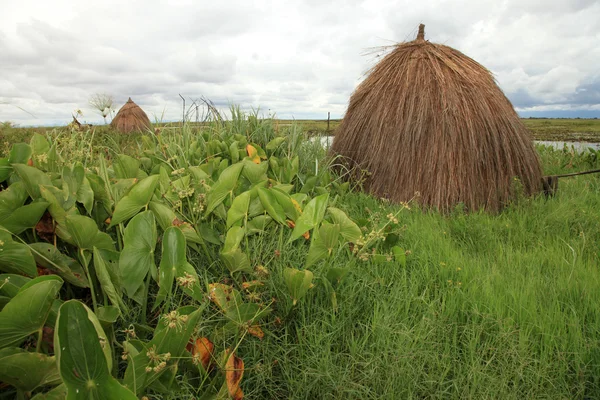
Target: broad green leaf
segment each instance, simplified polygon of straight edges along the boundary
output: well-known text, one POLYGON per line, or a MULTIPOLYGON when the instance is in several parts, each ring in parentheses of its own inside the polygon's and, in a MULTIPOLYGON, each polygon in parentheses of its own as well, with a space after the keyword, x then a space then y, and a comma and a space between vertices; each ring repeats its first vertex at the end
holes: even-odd
POLYGON ((88 180, 85 175, 85 171, 81 163, 77 163, 72 169, 68 167, 63 167, 63 181, 67 186, 70 197, 83 204, 88 214, 90 214, 93 206, 94 198, 94 193, 88 180))
POLYGON ((0 221, 0 224, 9 231, 15 235, 17 235, 28 229, 35 227, 50 204, 42 201, 38 201, 20 207, 13 212, 10 216, 0 221))
POLYGON ((265 228, 273 221, 271 217, 267 215, 260 215, 250 220, 249 220, 246 226, 246 235, 251 235, 257 233, 264 232, 265 228))
POLYGON ((224 252, 221 253, 221 257, 226 267, 231 273, 240 272, 245 272, 252 273, 252 268, 250 262, 246 254, 242 252, 240 248, 235 248, 235 249, 224 252))
POLYGON ((329 207, 328 211, 331 216, 334 223, 339 224, 340 228, 340 233, 344 239, 345 239, 349 242, 355 243, 359 240, 362 235, 361 231, 357 224, 348 217, 346 213, 339 209, 334 207, 329 207))
POLYGON ((45 155, 47 158, 47 154, 50 150, 50 144, 46 138, 38 133, 34 133, 30 141, 30 145, 32 149, 32 155, 33 163, 35 167, 39 168, 47 164, 47 159, 44 163, 39 156, 45 155))
POLYGON ((8 158, 0 158, 0 182, 3 182, 9 177, 13 170, 11 166, 10 165, 8 158))
POLYGON ((296 240, 306 232, 315 227, 321 222, 324 216, 327 206, 329 195, 325 194, 313 198, 306 206, 301 216, 296 220, 296 224, 291 236, 289 242, 296 240))
POLYGON ((339 283, 345 276, 348 272, 348 269, 346 268, 335 267, 331 267, 327 272, 326 276, 332 285, 339 284, 339 283))
POLYGON ((232 250, 234 250, 238 248, 244 236, 244 230, 240 227, 236 226, 229 229, 226 235, 225 242, 223 247, 223 251, 226 252, 232 250))
POLYGON ((177 215, 171 208, 164 204, 157 201, 151 201, 149 204, 149 209, 153 212, 157 222, 160 226, 163 231, 173 225, 173 221, 178 219, 177 215))
POLYGON ((29 335, 36 333, 44 326, 54 300, 63 282, 61 278, 57 276, 43 276, 32 280, 23 286, 20 290, 0 312, 0 348, 2 348, 20 345, 29 335))
POLYGON ((120 294, 115 288, 115 286, 112 281, 106 266, 104 260, 99 251, 95 246, 93 249, 93 259, 95 272, 103 292, 109 299, 113 305, 118 307, 123 311, 127 312, 128 308, 123 302, 120 294))
POLYGON ((88 287, 88 281, 85 272, 79 263, 75 260, 63 254, 55 247, 49 243, 37 242, 29 245, 29 247, 36 263, 40 266, 48 269, 56 273, 73 285, 81 287, 88 287))
POLYGON ((250 191, 246 191, 235 197, 233 201, 231 206, 227 212, 227 221, 226 225, 228 229, 233 225, 247 218, 248 214, 248 210, 251 196, 250 191))
POLYGON ((297 301, 304 297, 312 285, 313 273, 308 270, 299 270, 291 268, 284 268, 284 280, 293 301, 293 305, 296 305, 297 301))
POLYGON ((126 196, 125 196, 116 204, 114 213, 109 227, 114 226, 132 217, 140 211, 143 207, 147 206, 151 199, 159 179, 159 175, 152 175, 140 181, 134 185, 126 196))
POLYGON ((402 267, 406 267, 406 251, 402 248, 398 246, 394 246, 393 248, 392 246, 392 252, 394 256, 395 261, 401 265, 402 267))
POLYGON ((31 157, 32 153, 32 148, 28 144, 24 143, 15 143, 12 147, 9 156, 9 164, 26 164, 31 157))
POLYGON ((267 179, 266 173, 268 169, 269 163, 261 163, 257 164, 253 162, 246 158, 242 162, 244 166, 242 174, 253 185, 267 179))
POLYGON ((223 202, 228 195, 231 195, 236 185, 237 185, 239 176, 244 166, 244 163, 236 163, 226 168, 221 174, 218 179, 211 188, 207 195, 207 208, 205 214, 207 216, 219 205, 223 202))
POLYGON ((305 267, 307 268, 319 261, 324 260, 330 257, 333 251, 337 246, 339 242, 340 226, 337 224, 324 224, 319 229, 315 229, 314 232, 308 254, 305 267))
POLYGON ((27 245, 14 241, 11 234, 4 229, 1 225, 0 228, 0 271, 18 274, 23 274, 29 276, 37 276, 37 271, 35 261, 27 245))
POLYGON ((185 238, 181 230, 176 227, 170 227, 164 232, 162 242, 162 256, 159 268, 159 289, 153 309, 154 309, 172 294, 172 290, 173 282, 175 278, 178 267, 187 263, 186 254, 186 243, 185 238))
POLYGON ((30 392, 41 386, 59 384, 61 380, 57 367, 55 357, 50 357, 44 354, 31 352, 18 348, 5 348, 0 351, 0 380, 13 386, 25 392, 30 392))
POLYGON ((260 199, 263 206, 269 215, 277 222, 283 225, 286 225, 285 218, 286 214, 282 206, 278 202, 276 197, 270 190, 265 188, 259 187, 258 190, 258 195, 260 199))
POLYGON ((7 189, 0 191, 0 223, 7 218, 16 210, 20 207, 23 206, 28 197, 29 197, 23 182, 17 181, 10 185, 7 189))
POLYGON ((40 190, 40 185, 44 185, 53 186, 51 181, 48 175, 36 168, 32 167, 22 164, 13 164, 12 166, 17 174, 22 180, 25 185, 27 191, 32 199, 36 199, 41 197, 40 190))
POLYGON ((120 255, 119 263, 119 267, 121 271, 123 287, 128 296, 132 297, 143 284, 145 277, 151 269, 156 269, 154 252, 157 240, 157 230, 154 215, 152 211, 145 211, 132 218, 125 229, 123 237, 124 247, 120 255))
POLYGON ((273 151, 274 151, 286 141, 286 137, 277 137, 273 139, 266 145, 266 150, 273 151))
POLYGON ((103 328, 107 328, 105 327, 115 322, 121 314, 119 308, 114 306, 102 306, 97 309, 95 314, 103 328))
POLYGON ((90 251, 95 247, 101 249, 114 250, 114 244, 111 238, 108 234, 99 231, 95 221, 88 217, 79 215, 66 215, 66 227, 72 238, 74 244, 81 249, 90 250, 90 251))
POLYGON ((137 178, 139 171, 139 161, 132 157, 123 154, 119 154, 116 158, 113 167, 115 175, 118 179, 124 179, 137 178))
POLYGON ((63 400, 66 398, 67 392, 66 386, 64 384, 60 384, 60 385, 56 387, 48 392, 44 393, 40 393, 34 396, 31 400, 63 400))
MULTIPOLYGON (((178 358, 182 356, 193 332, 197 326, 203 309, 191 306, 182 307, 167 314, 162 315, 154 333, 152 340, 135 354, 128 357, 128 364, 123 382, 128 387, 136 393, 141 395, 146 387, 147 387, 160 377, 168 368, 153 370, 157 362, 151 362, 147 352, 152 349, 155 354, 160 355, 170 354, 170 361, 167 362, 167 367, 177 363, 178 358), (147 372, 146 370, 147 366, 152 369, 147 372)), ((132 346, 127 347, 132 350, 132 346)))
POLYGON ((0 274, 0 294, 8 297, 9 298, 13 298, 17 294, 21 287, 32 279, 20 275, 12 274, 0 274))
POLYGON ((74 399, 124 399, 137 400, 136 396, 128 389, 111 376, 110 369, 103 348, 110 348, 109 342, 93 313, 77 300, 66 301, 61 307, 58 316, 54 340, 58 367, 63 381, 67 387, 67 400, 74 399), (93 323, 94 319, 97 325, 93 323))
POLYGON ((288 193, 278 187, 274 187, 271 191, 273 195, 284 211, 286 216, 292 220, 292 221, 296 221, 300 213, 296 207, 293 203, 292 199, 288 193))

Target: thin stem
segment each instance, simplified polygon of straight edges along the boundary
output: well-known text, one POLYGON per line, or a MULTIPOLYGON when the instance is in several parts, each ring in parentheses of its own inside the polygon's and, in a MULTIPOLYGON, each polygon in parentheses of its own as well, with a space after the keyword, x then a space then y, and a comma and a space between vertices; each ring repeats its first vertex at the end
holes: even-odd
POLYGON ((94 286, 94 282, 93 282, 89 271, 88 264, 84 255, 84 250, 80 248, 79 256, 80 254, 81 261, 85 271, 90 287, 93 305, 93 309, 95 313, 97 310, 97 303, 95 290, 94 286))

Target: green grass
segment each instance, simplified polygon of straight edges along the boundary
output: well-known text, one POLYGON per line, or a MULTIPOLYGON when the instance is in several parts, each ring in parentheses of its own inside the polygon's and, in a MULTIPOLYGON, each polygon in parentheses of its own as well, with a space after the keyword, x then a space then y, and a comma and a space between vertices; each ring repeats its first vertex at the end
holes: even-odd
MULTIPOLYGON (((530 399, 600 399, 600 175, 589 175, 561 180, 556 198, 521 198, 498 215, 463 213, 459 207, 448 216, 420 209, 413 204, 409 210, 355 191, 333 199, 335 205, 369 228, 384 225, 392 212, 398 218, 381 249, 399 245, 407 251, 407 263, 360 261, 343 248, 330 260, 311 267, 317 274, 335 266, 348 269, 348 274, 335 289, 335 299, 322 280, 293 308, 281 275, 285 267, 303 268, 308 246, 302 243, 285 244, 279 230, 273 235, 254 236, 247 244, 253 265, 263 264, 269 272, 263 303, 273 303, 273 314, 264 328, 265 338, 241 340, 237 353, 246 363, 242 386, 247 398, 336 399, 530 399)), ((115 135, 104 128, 93 135, 89 132, 61 136, 62 130, 51 132, 78 159, 86 157, 87 148, 99 153, 112 148, 136 156, 142 135, 115 135)), ((593 155, 538 147, 546 175, 600 167, 593 155)), ((219 351, 238 343, 214 330, 216 316, 211 315, 198 327, 201 333, 211 337, 219 351)), ((189 257, 207 285, 222 277, 198 254, 189 257)), ((312 146, 301 148, 302 168, 314 168, 314 158, 322 159, 324 153, 312 146)), ((181 382, 186 391, 161 398, 197 398, 197 382, 181 382)), ((280 121, 274 121, 274 129, 289 129, 280 121)), ((3 140, 12 141, 5 131, 3 140)))
MULTIPOLYGON (((493 399, 551 398, 588 399, 600 397, 600 273, 599 269, 600 217, 600 180, 595 176, 564 183, 557 198, 525 200, 496 216, 480 213, 467 215, 459 211, 448 217, 418 210, 402 211, 399 223, 403 226, 400 242, 409 252, 406 268, 392 263, 379 264, 343 259, 335 261, 350 269, 350 274, 337 289, 338 312, 334 312, 330 299, 319 290, 302 303, 263 343, 246 343, 243 349, 248 365, 255 365, 247 381, 248 394, 257 398, 420 398, 493 399)), ((342 201, 352 217, 380 218, 396 208, 361 194, 351 194, 342 201)), ((274 270, 295 262, 294 253, 273 265, 274 270)))

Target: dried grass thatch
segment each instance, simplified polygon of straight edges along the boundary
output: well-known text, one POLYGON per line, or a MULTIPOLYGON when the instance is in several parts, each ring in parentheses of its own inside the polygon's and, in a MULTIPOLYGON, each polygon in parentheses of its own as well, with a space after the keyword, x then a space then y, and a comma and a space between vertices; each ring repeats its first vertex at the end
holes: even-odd
POLYGON ((119 132, 128 133, 138 131, 145 131, 152 128, 151 122, 145 112, 135 103, 134 103, 130 97, 123 107, 119 111, 111 123, 111 127, 119 132))
POLYGON ((365 182, 366 188, 373 194, 396 201, 407 201, 417 196, 421 204, 446 211, 462 202, 470 211, 482 208, 492 211, 499 210, 516 195, 516 187, 520 186, 525 194, 533 194, 541 189, 542 174, 532 139, 510 103, 486 68, 460 52, 447 46, 431 43, 424 39, 424 26, 420 25, 417 40, 399 44, 380 62, 374 67, 352 95, 346 115, 336 133, 331 152, 343 156, 341 160, 346 166, 364 168, 370 173, 365 182))

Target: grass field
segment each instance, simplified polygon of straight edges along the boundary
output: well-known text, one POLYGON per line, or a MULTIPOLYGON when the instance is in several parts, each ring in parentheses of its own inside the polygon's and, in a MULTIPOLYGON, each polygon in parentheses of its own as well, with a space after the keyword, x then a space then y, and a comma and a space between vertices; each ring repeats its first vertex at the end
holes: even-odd
MULTIPOLYGON (((272 235, 255 235, 246 245, 253 264, 261 264, 270 272, 264 282, 273 303, 273 313, 264 324, 265 338, 239 340, 237 351, 246 366, 241 386, 248 399, 411 399, 600 399, 600 175, 589 175, 561 180, 556 197, 519 198, 498 215, 463 212, 459 207, 449 216, 421 209, 415 204, 397 205, 354 191, 332 196, 333 204, 368 230, 381 231, 385 238, 376 249, 383 253, 398 245, 405 251, 406 262, 368 257, 364 261, 341 249, 334 257, 310 267, 317 277, 334 268, 343 269, 348 275, 330 291, 325 279, 315 279, 315 285, 295 307, 289 301, 282 272, 288 267, 301 268, 309 247, 297 242, 287 244, 279 230, 272 235)), ((95 165, 98 154, 123 153, 138 157, 143 135, 118 136, 104 129, 92 134, 51 133, 69 159, 95 165)), ((600 167, 600 160, 592 153, 577 153, 540 146, 538 150, 545 174, 556 174, 600 167)), ((546 139, 556 130, 567 136, 579 131, 600 132, 597 121, 552 122, 548 125, 546 120, 525 120, 529 127, 546 139)), ((202 396, 200 382, 178 376, 178 392, 149 394, 152 399, 190 399, 202 396)), ((232 343, 215 328, 219 318, 207 311, 198 329, 212 338, 217 348, 223 349, 232 343)), ((189 251, 189 260, 206 284, 219 277, 201 252, 189 251)), ((324 164, 325 153, 313 146, 301 147, 300 170, 309 170, 324 164)), ((266 122, 255 131, 240 123, 240 132, 258 132, 290 128, 287 121, 266 122)), ((17 140, 28 139, 29 130, 0 131, 6 149, 17 140)), ((128 314, 117 322, 115 333, 125 329, 140 316, 128 314)), ((308 132, 323 130, 323 121, 297 121, 308 132)), ((6 391, 4 399, 15 393, 6 391)))

